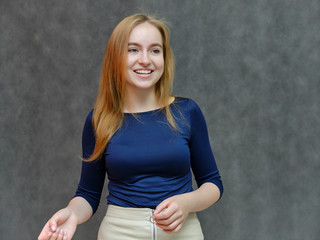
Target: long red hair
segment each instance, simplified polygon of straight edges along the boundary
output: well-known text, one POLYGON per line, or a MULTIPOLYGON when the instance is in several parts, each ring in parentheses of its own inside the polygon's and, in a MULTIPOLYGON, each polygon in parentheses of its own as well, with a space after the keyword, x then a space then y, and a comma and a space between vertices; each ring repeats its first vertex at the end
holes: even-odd
POLYGON ((174 58, 170 47, 168 29, 164 21, 148 16, 141 14, 135 14, 124 19, 116 26, 111 35, 106 49, 103 62, 99 89, 93 112, 93 125, 95 132, 96 141, 94 150, 92 154, 86 161, 92 161, 98 159, 103 153, 109 141, 116 131, 121 127, 124 116, 123 109, 126 90, 126 81, 125 74, 127 61, 128 47, 128 42, 130 34, 133 28, 141 23, 148 22, 157 28, 161 34, 163 43, 164 65, 164 71, 161 77, 155 87, 155 93, 159 105, 163 107, 164 112, 169 123, 173 129, 176 129, 175 121, 173 117, 168 103, 171 96, 174 74, 174 58))

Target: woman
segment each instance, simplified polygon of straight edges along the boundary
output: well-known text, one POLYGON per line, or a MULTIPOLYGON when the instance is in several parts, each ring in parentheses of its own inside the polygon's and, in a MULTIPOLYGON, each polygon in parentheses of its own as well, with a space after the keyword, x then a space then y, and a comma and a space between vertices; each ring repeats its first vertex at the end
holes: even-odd
POLYGON ((104 59, 98 96, 93 110, 88 115, 83 132, 83 158, 81 178, 76 194, 67 207, 57 212, 46 224, 40 234, 39 239, 57 239, 62 240, 71 239, 78 225, 88 220, 97 210, 106 173, 109 180, 108 211, 99 228, 98 239, 102 240, 125 239, 204 239, 196 213, 207 208, 219 200, 223 191, 221 179, 210 147, 205 120, 197 104, 190 99, 170 95, 172 86, 174 67, 173 55, 170 48, 168 33, 164 22, 148 16, 137 14, 126 18, 117 25, 109 40, 104 59), (192 175, 190 169, 192 169, 199 188, 192 190, 192 175))

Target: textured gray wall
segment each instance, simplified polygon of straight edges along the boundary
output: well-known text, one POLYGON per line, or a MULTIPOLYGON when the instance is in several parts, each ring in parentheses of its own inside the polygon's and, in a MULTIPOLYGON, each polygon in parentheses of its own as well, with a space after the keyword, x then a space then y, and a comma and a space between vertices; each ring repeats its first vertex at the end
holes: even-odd
MULTIPOLYGON (((224 181, 225 195, 218 204, 199 214, 207 240, 215 239, 228 240, 320 239, 319 217, 320 126, 320 72, 320 2, 316 0, 261 0, 231 1, 227 0, 183 1, 164 0, 160 1, 62 0, 0 0, 1 14, 0 68, 1 72, 0 99, 1 152, 0 179, 1 202, 0 209, 0 235, 4 240, 36 239, 44 224, 55 211, 65 206, 73 195, 80 175, 81 133, 85 118, 94 103, 104 50, 111 30, 125 16, 143 10, 164 17, 171 23, 172 35, 171 41, 176 56, 177 68, 175 83, 175 94, 191 97, 199 103, 206 117, 212 146, 224 181)), ((98 212, 90 221, 79 227, 74 239, 95 239, 100 222, 105 212, 105 192, 98 212)))

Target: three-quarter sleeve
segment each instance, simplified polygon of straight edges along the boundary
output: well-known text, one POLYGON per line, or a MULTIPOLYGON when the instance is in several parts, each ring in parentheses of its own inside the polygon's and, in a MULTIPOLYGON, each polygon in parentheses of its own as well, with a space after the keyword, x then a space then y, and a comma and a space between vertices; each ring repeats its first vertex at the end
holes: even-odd
POLYGON ((192 170, 199 188, 203 183, 210 182, 214 184, 219 188, 220 192, 220 199, 223 193, 223 187, 220 174, 210 145, 207 127, 204 117, 199 107, 195 102, 191 100, 190 105, 191 138, 190 144, 191 162, 192 170))
MULTIPOLYGON (((99 205, 106 174, 105 165, 103 159, 99 159, 91 162, 82 161, 82 167, 80 181, 76 193, 74 197, 82 197, 88 201, 91 206, 94 214, 95 213, 99 205)), ((82 155, 84 159, 90 157, 93 152, 95 145, 95 135, 94 130, 92 124, 92 117, 93 111, 91 111, 87 117, 83 130, 82 139, 82 155)))

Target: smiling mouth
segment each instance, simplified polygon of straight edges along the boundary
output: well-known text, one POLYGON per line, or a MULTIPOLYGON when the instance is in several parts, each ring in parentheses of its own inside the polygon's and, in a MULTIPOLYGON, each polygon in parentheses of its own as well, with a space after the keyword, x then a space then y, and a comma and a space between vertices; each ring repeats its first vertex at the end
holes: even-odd
POLYGON ((140 74, 150 74, 154 71, 150 70, 134 70, 135 73, 140 74))

